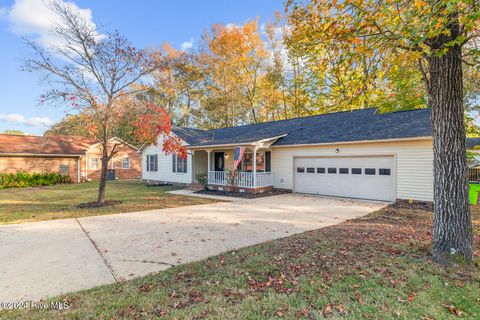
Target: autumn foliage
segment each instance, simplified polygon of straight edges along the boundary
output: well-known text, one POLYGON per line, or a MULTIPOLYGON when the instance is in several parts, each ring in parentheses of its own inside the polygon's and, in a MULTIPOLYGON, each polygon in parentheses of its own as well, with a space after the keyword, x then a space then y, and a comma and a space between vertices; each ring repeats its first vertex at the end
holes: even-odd
POLYGON ((175 153, 185 159, 186 157, 186 147, 182 145, 182 140, 176 136, 171 134, 171 118, 164 109, 151 102, 147 102, 143 112, 137 114, 134 123, 134 127, 133 134, 137 140, 142 141, 148 145, 157 145, 159 134, 164 134, 163 151, 167 154, 175 153))

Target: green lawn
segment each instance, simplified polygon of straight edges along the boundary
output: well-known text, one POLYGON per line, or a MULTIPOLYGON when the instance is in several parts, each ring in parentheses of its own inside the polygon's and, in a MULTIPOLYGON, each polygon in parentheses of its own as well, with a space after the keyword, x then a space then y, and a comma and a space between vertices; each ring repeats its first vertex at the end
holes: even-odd
POLYGON ((164 272, 123 283, 104 286, 51 299, 51 301, 66 301, 71 305, 67 311, 39 310, 2 311, 0 317, 24 319, 145 319, 157 318, 178 319, 314 319, 325 317, 332 319, 449 319, 459 317, 470 319, 480 319, 480 272, 478 250, 480 239, 480 207, 474 208, 476 261, 474 266, 442 267, 431 262, 429 252, 431 237, 431 212, 423 207, 402 204, 392 206, 365 217, 323 229, 309 232, 223 254, 198 262, 171 268, 164 272))
POLYGON ((91 182, 79 184, 58 185, 54 186, 16 189, 0 189, 0 224, 17 223, 36 221, 68 218, 128 212, 164 208, 210 203, 215 201, 207 199, 170 195, 165 192, 175 188, 166 186, 158 187, 149 187, 138 181, 114 181, 107 184, 106 200, 121 200, 121 204, 115 206, 95 209, 81 209, 76 206, 82 203, 95 201, 98 189, 98 182, 91 182))

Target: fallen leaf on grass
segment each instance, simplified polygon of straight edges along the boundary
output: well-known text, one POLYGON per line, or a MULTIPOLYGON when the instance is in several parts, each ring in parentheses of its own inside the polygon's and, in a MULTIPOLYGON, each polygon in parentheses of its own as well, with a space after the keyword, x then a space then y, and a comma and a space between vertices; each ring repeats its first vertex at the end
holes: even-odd
POLYGON ((338 312, 342 314, 345 313, 345 308, 343 304, 339 304, 341 305, 337 305, 336 308, 338 312))
POLYGON ((295 319, 300 319, 303 315, 303 317, 307 317, 308 315, 308 310, 305 308, 302 309, 297 311, 295 315, 295 319))
POLYGON ((332 307, 332 305, 330 304, 328 304, 323 307, 322 312, 324 316, 328 316, 333 312, 332 307))
POLYGON ((444 307, 448 309, 448 311, 453 315, 457 315, 455 316, 462 317, 463 315, 463 311, 462 311, 458 308, 452 305, 444 304, 443 305, 444 307))
POLYGON ((152 284, 144 283, 146 284, 142 284, 139 288, 139 291, 143 293, 144 293, 148 292, 156 286, 152 284))
POLYGON ((355 296, 357 299, 359 303, 363 305, 364 303, 363 299, 359 293, 357 292, 355 292, 355 296))

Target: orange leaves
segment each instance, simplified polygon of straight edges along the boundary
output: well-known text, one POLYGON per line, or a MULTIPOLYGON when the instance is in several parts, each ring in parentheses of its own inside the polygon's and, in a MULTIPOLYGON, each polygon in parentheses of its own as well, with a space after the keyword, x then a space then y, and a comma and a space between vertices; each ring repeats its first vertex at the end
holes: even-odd
POLYGON ((157 144, 158 137, 161 133, 165 135, 163 142, 163 151, 167 154, 172 154, 174 153, 185 159, 186 157, 186 147, 182 145, 182 140, 176 136, 171 134, 171 119, 163 108, 160 107, 155 104, 148 102, 145 106, 144 110, 136 116, 136 120, 134 122, 134 129, 133 133, 136 139, 146 144, 157 144))
POLYGON ((420 11, 428 4, 425 1, 421 0, 415 0, 413 5, 414 5, 415 8, 420 11))
POLYGON ((182 143, 181 139, 176 136, 172 135, 166 135, 163 142, 163 151, 167 154, 176 154, 181 157, 181 158, 186 159, 187 155, 186 150, 187 152, 186 147, 182 145, 182 143))
POLYGON ((160 133, 164 133, 169 134, 171 127, 171 122, 170 118, 164 109, 152 103, 147 103, 141 113, 137 114, 136 119, 133 124, 135 129, 133 133, 136 139, 144 143, 151 144, 155 144, 160 133))

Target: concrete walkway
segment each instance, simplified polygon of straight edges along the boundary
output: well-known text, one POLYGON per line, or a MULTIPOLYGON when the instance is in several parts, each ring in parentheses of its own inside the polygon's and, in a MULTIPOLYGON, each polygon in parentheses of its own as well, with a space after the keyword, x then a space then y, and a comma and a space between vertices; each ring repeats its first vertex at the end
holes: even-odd
POLYGON ((255 199, 121 214, 10 225, 0 227, 0 301, 10 301, 33 300, 141 276, 183 263, 199 260, 222 252, 335 224, 361 216, 384 207, 387 203, 289 194, 255 199))
POLYGON ((227 201, 240 201, 247 200, 246 198, 234 197, 217 195, 213 195, 207 194, 197 193, 191 190, 183 189, 177 189, 179 190, 167 191, 167 193, 178 195, 196 197, 203 198, 220 200, 227 201))

